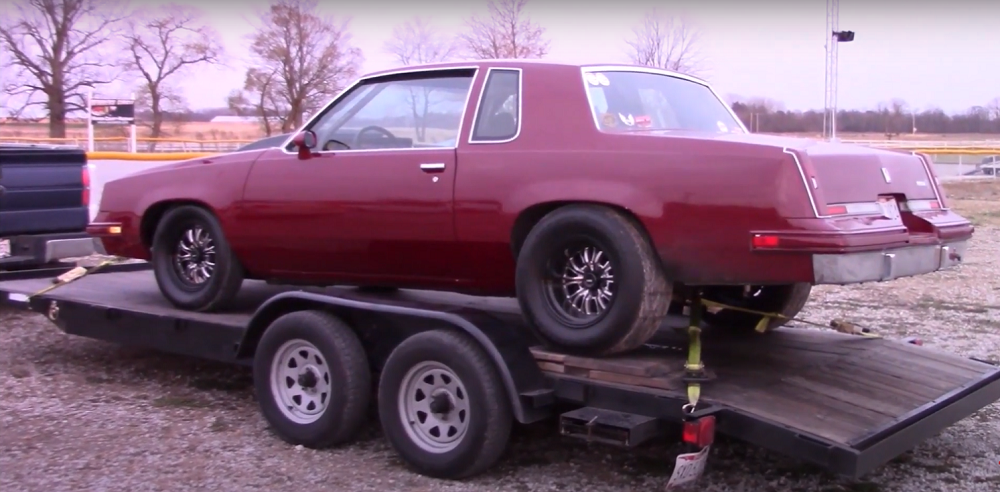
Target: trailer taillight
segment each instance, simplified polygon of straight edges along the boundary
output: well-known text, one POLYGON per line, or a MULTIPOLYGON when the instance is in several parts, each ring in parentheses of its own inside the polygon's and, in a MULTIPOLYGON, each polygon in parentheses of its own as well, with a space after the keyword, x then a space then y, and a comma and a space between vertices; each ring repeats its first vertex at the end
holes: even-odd
POLYGON ((710 445, 714 442, 715 428, 715 416, 706 416, 690 421, 684 422, 682 439, 685 443, 693 445, 699 448, 703 448, 710 445))
POLYGON ((89 165, 84 165, 81 172, 82 172, 81 176, 83 188, 82 193, 82 205, 85 207, 89 207, 90 195, 90 178, 89 165))

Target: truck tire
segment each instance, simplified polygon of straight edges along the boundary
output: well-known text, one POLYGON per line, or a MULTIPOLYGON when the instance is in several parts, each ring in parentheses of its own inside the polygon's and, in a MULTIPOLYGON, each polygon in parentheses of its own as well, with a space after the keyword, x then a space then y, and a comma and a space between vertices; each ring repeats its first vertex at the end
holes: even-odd
POLYGON ((169 210, 159 222, 152 243, 151 259, 158 287, 167 300, 180 309, 208 312, 222 309, 237 295, 244 278, 242 266, 231 250, 217 219, 208 211, 201 207, 186 205, 169 210))
MULTIPOLYGON (((797 316, 807 303, 811 292, 811 283, 797 283, 793 284, 768 286, 755 286, 751 292, 756 294, 746 298, 743 286, 712 288, 705 291, 705 299, 756 311, 781 314, 790 317, 797 316)), ((714 327, 748 332, 754 331, 762 316, 733 310, 723 309, 715 313, 705 313, 704 320, 714 327)), ((772 317, 765 330, 770 331, 787 324, 787 320, 772 317)))
POLYGON ((424 475, 436 478, 451 479, 465 478, 481 473, 497 462, 507 446, 513 422, 510 400, 493 361, 477 343, 466 335, 443 330, 435 330, 416 334, 405 340, 394 349, 384 365, 378 387, 378 409, 383 431, 388 442, 411 468, 424 475))
POLYGON ((528 234, 518 256, 516 271, 516 293, 523 313, 537 337, 545 344, 564 351, 589 355, 609 355, 633 350, 643 345, 656 333, 665 317, 670 303, 672 283, 668 282, 653 248, 631 219, 618 211, 598 205, 582 204, 562 207, 546 215, 528 234))
POLYGON ((355 333, 344 323, 332 315, 321 311, 298 311, 281 316, 266 329, 257 347, 253 362, 253 378, 259 406, 265 419, 276 434, 285 442, 311 448, 322 448, 346 443, 354 437, 364 421, 371 394, 371 374, 365 350, 355 333))

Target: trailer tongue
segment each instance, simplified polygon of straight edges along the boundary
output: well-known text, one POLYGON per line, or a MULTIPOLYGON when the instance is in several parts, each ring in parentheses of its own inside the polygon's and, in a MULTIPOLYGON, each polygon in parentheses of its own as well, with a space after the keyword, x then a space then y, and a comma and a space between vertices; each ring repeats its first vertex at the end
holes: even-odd
MULTIPOLYGON (((767 335, 735 335, 727 330, 705 330, 702 358, 713 376, 702 382, 700 404, 692 414, 681 410, 689 401, 685 376, 686 334, 668 328, 647 348, 627 355, 605 358, 580 357, 541 349, 530 340, 513 301, 424 292, 370 293, 348 288, 293 290, 248 281, 242 293, 244 310, 219 315, 178 311, 164 301, 145 265, 124 265, 96 273, 37 296, 31 295, 51 285, 52 274, 0 281, 0 298, 46 315, 66 333, 192 356, 265 367, 257 355, 259 341, 287 312, 303 310, 325 313, 356 333, 373 370, 386 374, 401 368, 400 355, 423 333, 452 333, 442 340, 465 340, 494 367, 481 376, 496 383, 501 399, 509 402, 509 416, 523 424, 557 416, 559 431, 565 435, 632 449, 654 438, 680 434, 693 451, 678 458, 671 484, 688 483, 701 475, 715 431, 811 463, 843 476, 858 478, 1000 398, 1000 367, 904 342, 790 328, 780 329, 767 335), (556 404, 572 409, 557 415, 556 404)), ((405 460, 428 475, 459 477, 482 471, 496 450, 473 447, 437 468, 428 463, 428 452, 403 443, 411 434, 396 432, 392 412, 379 408, 385 431, 405 460)), ((272 425, 283 439, 297 443, 294 433, 302 429, 269 415, 272 425)), ((453 406, 480 404, 441 397, 433 403, 443 415, 453 406)), ((463 439, 479 439, 478 432, 506 438, 505 431, 485 425, 463 439)), ((466 388, 479 387, 480 381, 464 377, 466 388)), ((458 422, 441 416, 442 427, 458 422)))

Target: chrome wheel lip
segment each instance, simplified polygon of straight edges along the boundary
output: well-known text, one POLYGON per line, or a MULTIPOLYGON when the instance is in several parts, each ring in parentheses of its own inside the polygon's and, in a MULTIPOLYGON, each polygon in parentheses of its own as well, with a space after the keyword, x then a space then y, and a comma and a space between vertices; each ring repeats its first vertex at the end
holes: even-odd
POLYGON ((187 285, 200 286, 211 280, 216 267, 216 245, 213 237, 206 227, 199 224, 186 228, 181 234, 176 243, 172 257, 173 268, 179 279, 187 285))
POLYGON ((402 378, 397 398, 397 408, 402 425, 411 442, 425 452, 441 454, 455 450, 460 446, 468 432, 471 415, 471 406, 468 393, 464 384, 454 371, 446 365, 435 361, 423 361, 413 366, 402 378), (448 409, 444 412, 435 412, 434 400, 446 402, 448 409))
POLYGON ((326 359, 315 345, 302 339, 293 339, 281 344, 272 359, 269 379, 272 398, 279 410, 285 418, 295 423, 304 425, 314 423, 322 417, 331 404, 332 390, 332 378, 330 369, 326 359))
POLYGON ((561 249, 561 258, 555 258, 549 264, 549 278, 546 292, 550 306, 564 321, 574 326, 591 324, 603 318, 612 307, 617 296, 614 260, 599 246, 589 241, 582 244, 574 245, 561 249))

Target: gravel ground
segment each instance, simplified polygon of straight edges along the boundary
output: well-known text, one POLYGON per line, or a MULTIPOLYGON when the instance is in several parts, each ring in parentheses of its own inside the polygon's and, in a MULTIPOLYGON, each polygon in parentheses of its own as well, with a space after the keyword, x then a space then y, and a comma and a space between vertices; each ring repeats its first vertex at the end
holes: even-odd
MULTIPOLYGON (((346 491, 530 491, 613 491, 662 489, 670 475, 676 446, 656 444, 631 453, 559 439, 550 423, 517 428, 503 461, 488 474, 463 483, 431 480, 409 472, 385 444, 375 423, 367 426, 357 444, 338 449, 319 451, 291 448, 272 436, 258 413, 248 370, 66 336, 39 315, 0 309, 0 491, 266 490, 272 492, 313 487, 346 491)), ((817 289, 803 316, 822 322, 845 316, 890 337, 918 336, 928 344, 968 356, 1000 360, 1000 184, 996 183, 948 184, 954 205, 977 223, 977 234, 963 266, 959 270, 885 284, 817 289)), ((708 472, 698 488, 707 491, 986 491, 1000 488, 1000 404, 991 405, 858 482, 841 481, 793 460, 723 438, 713 449, 708 472)))

